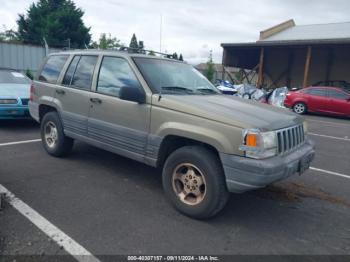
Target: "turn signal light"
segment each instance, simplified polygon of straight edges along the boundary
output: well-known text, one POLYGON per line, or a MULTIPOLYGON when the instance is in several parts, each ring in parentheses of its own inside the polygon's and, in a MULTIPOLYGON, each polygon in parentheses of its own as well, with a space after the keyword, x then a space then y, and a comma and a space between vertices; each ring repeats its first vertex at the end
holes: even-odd
POLYGON ((251 147, 256 147, 257 145, 257 135, 255 134, 248 133, 246 136, 246 141, 245 145, 251 147))

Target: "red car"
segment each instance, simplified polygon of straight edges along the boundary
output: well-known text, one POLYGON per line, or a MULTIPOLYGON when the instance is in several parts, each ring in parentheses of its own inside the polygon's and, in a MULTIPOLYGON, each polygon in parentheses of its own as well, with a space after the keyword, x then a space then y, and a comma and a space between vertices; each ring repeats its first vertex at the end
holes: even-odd
POLYGON ((350 117, 350 92, 345 89, 334 87, 326 87, 312 86, 296 91, 288 93, 284 102, 284 105, 287 107, 292 108, 295 113, 302 114, 309 112, 319 113, 333 115, 350 117))

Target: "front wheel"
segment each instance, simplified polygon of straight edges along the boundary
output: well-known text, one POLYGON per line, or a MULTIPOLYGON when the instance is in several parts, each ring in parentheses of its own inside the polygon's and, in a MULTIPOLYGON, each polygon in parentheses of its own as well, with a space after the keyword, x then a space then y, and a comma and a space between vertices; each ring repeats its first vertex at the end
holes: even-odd
POLYGON ((307 110, 307 108, 305 104, 301 102, 297 102, 299 103, 294 104, 293 109, 294 112, 298 114, 305 114, 307 110))
POLYGON ((60 157, 67 155, 71 151, 73 146, 74 140, 64 135, 63 128, 59 117, 57 112, 50 112, 45 114, 41 122, 41 136, 44 147, 48 154, 53 156, 60 157))
POLYGON ((226 186, 224 173, 219 158, 213 152, 203 147, 197 146, 185 146, 173 152, 167 159, 163 169, 163 187, 167 196, 177 210, 186 215, 198 219, 203 219, 211 217, 217 214, 225 205, 229 196, 226 186))

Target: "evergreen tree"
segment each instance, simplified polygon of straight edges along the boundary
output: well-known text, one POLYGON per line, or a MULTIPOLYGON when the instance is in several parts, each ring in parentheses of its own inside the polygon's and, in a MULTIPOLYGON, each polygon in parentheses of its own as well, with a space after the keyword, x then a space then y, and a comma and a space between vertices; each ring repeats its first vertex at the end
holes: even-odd
POLYGON ((210 50, 209 58, 208 59, 207 64, 206 62, 207 67, 205 71, 205 74, 208 80, 211 82, 213 81, 215 71, 214 64, 212 58, 212 50, 210 50))
POLYGON ((177 61, 178 57, 178 56, 176 52, 174 53, 173 54, 173 59, 176 59, 177 61))
POLYGON ((136 53, 138 51, 139 47, 137 39, 135 33, 134 33, 131 39, 129 46, 130 49, 131 47, 131 52, 136 53))
POLYGON ((84 12, 79 8, 75 4, 72 0, 40 0, 36 3, 32 3, 27 12, 27 14, 20 14, 17 21, 18 27, 18 36, 21 41, 32 44, 42 44, 44 36, 50 47, 63 47, 67 46, 67 39, 69 39, 71 47, 76 48, 83 48, 85 45, 90 43, 91 37, 89 31, 91 30, 85 26, 82 19, 84 12))
POLYGON ((179 59, 180 61, 184 61, 183 58, 182 54, 180 54, 179 59))

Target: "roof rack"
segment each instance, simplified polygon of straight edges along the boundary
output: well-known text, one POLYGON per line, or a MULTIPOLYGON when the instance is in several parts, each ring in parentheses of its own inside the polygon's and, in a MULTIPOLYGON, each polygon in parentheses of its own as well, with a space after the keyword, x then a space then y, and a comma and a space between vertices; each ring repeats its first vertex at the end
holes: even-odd
POLYGON ((136 48, 127 47, 121 46, 118 51, 125 51, 131 53, 147 54, 146 53, 146 52, 151 53, 158 54, 167 58, 174 59, 175 59, 173 55, 171 54, 164 53, 151 50, 142 49, 136 48))

